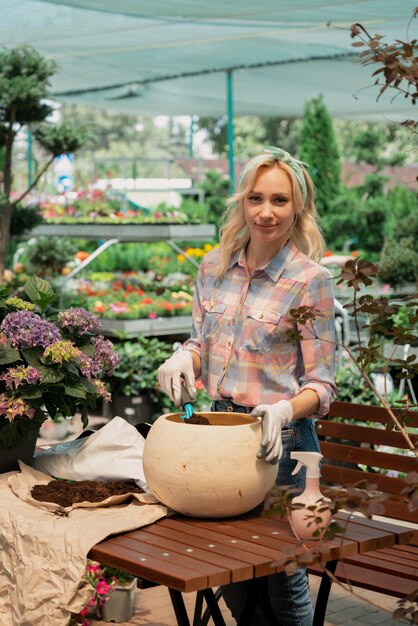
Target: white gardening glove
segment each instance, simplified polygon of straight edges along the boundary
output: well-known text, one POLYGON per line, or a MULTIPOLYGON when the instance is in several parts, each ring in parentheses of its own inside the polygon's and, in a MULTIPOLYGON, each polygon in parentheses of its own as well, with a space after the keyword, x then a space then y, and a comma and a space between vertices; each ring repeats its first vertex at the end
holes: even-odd
POLYGON ((261 404, 256 406, 251 413, 251 416, 257 417, 262 424, 262 436, 260 444, 260 448, 256 456, 272 464, 278 463, 283 451, 281 431, 283 427, 287 426, 293 419, 293 409, 291 404, 286 400, 282 400, 274 404, 261 404))
POLYGON ((174 403, 176 406, 180 406, 182 402, 182 387, 184 386, 192 401, 196 398, 195 378, 192 354, 189 350, 178 350, 159 367, 157 374, 157 379, 161 387, 174 403))

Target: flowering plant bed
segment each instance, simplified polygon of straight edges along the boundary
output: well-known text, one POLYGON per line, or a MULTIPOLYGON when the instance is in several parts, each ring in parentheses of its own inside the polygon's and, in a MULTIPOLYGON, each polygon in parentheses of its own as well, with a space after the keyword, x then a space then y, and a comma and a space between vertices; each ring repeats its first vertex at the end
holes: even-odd
POLYGON ((185 213, 174 210, 171 212, 156 212, 150 215, 144 215, 137 211, 131 211, 119 212, 112 215, 95 217, 94 213, 81 217, 75 217, 67 216, 60 218, 47 218, 43 221, 47 224, 95 224, 99 223, 106 224, 158 224, 162 223, 167 224, 187 224, 191 223, 196 224, 201 223, 197 220, 192 220, 185 213))
POLYGON ((113 273, 108 275, 103 274, 92 276, 102 280, 95 280, 83 279, 76 282, 71 290, 65 293, 66 301, 82 306, 91 312, 107 319, 155 319, 159 317, 191 315, 193 278, 184 274, 179 274, 165 277, 151 273, 113 273))
POLYGON ((26 298, 8 297, 7 288, 3 288, 0 293, 0 447, 9 448, 17 445, 25 437, 35 437, 40 425, 50 416, 53 420, 72 416, 79 411, 84 427, 88 421, 88 409, 94 408, 99 397, 110 400, 110 395, 104 383, 100 378, 104 375, 111 375, 119 359, 110 341, 97 333, 100 323, 98 317, 80 307, 58 311, 51 306, 57 297, 49 283, 37 277, 33 277, 26 283, 24 293, 26 298))
POLYGON ((84 189, 77 192, 75 198, 63 196, 56 198, 47 199, 39 204, 43 217, 47 223, 95 223, 99 222, 106 223, 184 223, 189 221, 187 214, 176 209, 167 207, 161 210, 157 209, 153 211, 145 207, 132 209, 122 194, 115 190, 84 189))

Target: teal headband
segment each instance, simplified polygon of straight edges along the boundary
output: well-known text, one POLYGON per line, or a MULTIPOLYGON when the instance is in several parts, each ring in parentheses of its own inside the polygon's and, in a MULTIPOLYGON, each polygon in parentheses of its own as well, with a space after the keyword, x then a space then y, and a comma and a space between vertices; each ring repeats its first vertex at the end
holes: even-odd
MULTIPOLYGON (((273 157, 275 161, 284 162, 290 167, 295 175, 301 190, 304 202, 307 200, 307 187, 303 171, 303 167, 308 167, 307 164, 294 158, 286 151, 273 146, 269 146, 265 148, 263 152, 268 154, 273 157)), ((249 171, 257 164, 257 159, 261 163, 264 159, 263 155, 260 155, 249 161, 242 171, 238 181, 238 186, 240 187, 249 171)))

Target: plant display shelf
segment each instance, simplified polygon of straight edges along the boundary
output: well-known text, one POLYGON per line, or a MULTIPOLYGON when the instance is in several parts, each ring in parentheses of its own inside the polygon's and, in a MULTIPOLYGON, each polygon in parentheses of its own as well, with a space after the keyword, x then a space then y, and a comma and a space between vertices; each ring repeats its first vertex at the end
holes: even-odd
MULTIPOLYGON (((63 279, 60 285, 61 293, 65 284, 84 269, 105 250, 115 244, 125 242, 143 243, 158 242, 165 242, 178 253, 183 254, 188 261, 198 266, 195 260, 189 256, 175 243, 174 239, 185 241, 196 241, 214 238, 216 231, 214 224, 86 224, 43 224, 26 233, 25 238, 48 236, 102 240, 102 242, 92 254, 63 279)), ((193 322, 191 316, 176 316, 164 318, 127 320, 103 318, 101 332, 107 336, 122 337, 128 339, 139 335, 152 336, 179 334, 189 334, 193 322)))
POLYGON ((163 317, 152 319, 136 319, 130 320, 101 318, 101 324, 100 333, 106 336, 112 337, 133 338, 139 335, 146 336, 156 336, 186 334, 190 334, 192 323, 192 317, 189 315, 185 316, 163 317))
POLYGON ((24 235, 25 239, 47 236, 57 236, 69 238, 91 239, 100 240, 116 239, 120 242, 153 242, 174 240, 195 241, 210 239, 215 236, 215 226, 211 224, 151 224, 147 223, 141 224, 136 223, 112 224, 98 222, 94 224, 75 223, 71 224, 66 223, 60 224, 42 224, 29 231, 24 235))

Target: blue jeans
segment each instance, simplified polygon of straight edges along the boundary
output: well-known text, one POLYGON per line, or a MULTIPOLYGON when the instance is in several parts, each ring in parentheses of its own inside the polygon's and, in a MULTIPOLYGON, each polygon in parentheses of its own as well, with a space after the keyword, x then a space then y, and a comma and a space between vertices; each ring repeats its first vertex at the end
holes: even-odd
MULTIPOLYGON (((284 573, 272 574, 268 580, 270 599, 273 610, 278 620, 282 626, 312 626, 313 612, 310 595, 308 577, 305 569, 300 569, 294 574, 289 576, 284 573)), ((305 473, 302 469, 296 476, 290 475, 296 465, 295 461, 290 458, 290 452, 295 450, 320 452, 319 444, 312 420, 305 418, 296 422, 290 427, 282 429, 283 454, 279 462, 276 484, 282 486, 295 487, 303 491, 305 483, 305 473)), ((228 585, 222 587, 222 595, 236 622, 241 617, 248 591, 249 582, 241 582, 228 585)), ((213 402, 212 411, 226 411, 250 413, 253 408, 240 406, 228 400, 222 400, 213 402)), ((258 607, 249 626, 269 626, 258 607)))

